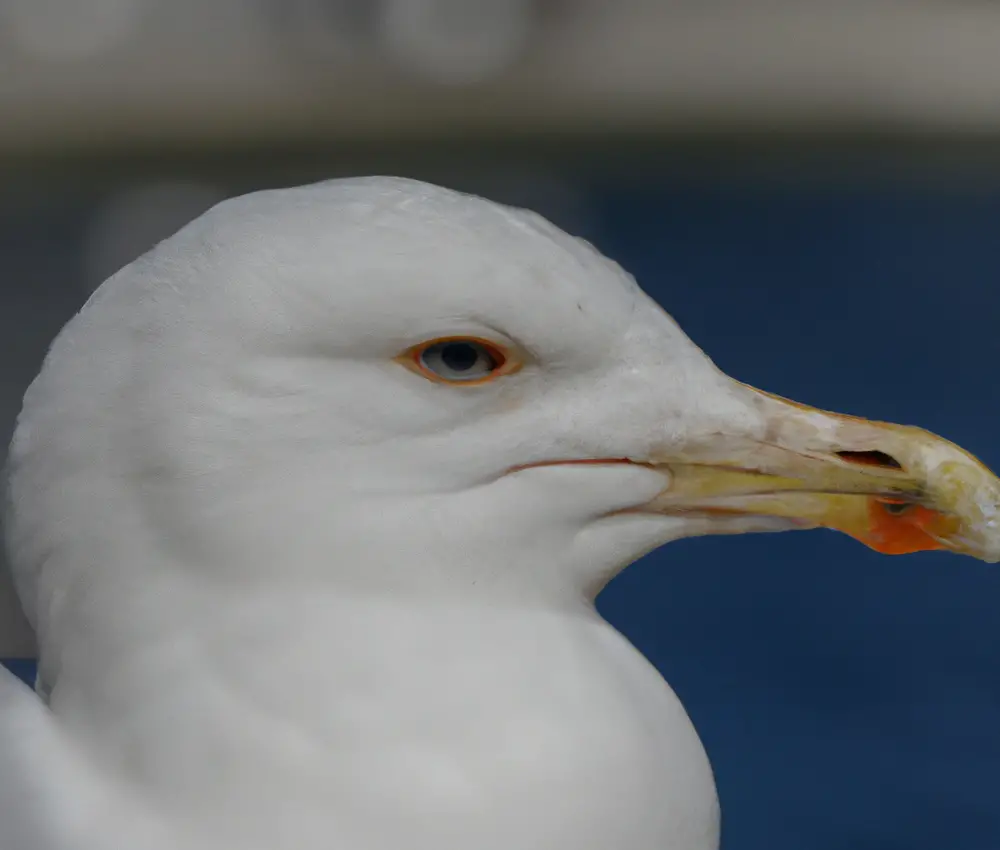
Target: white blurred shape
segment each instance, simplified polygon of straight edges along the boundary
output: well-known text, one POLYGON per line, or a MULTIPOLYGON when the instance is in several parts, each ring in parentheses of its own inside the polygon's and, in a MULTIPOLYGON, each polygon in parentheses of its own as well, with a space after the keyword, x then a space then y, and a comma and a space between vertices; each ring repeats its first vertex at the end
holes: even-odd
POLYGON ((384 0, 377 23, 377 36, 384 50, 398 63, 433 82, 452 85, 468 85, 482 82, 498 75, 513 63, 528 43, 537 20, 537 10, 533 0, 384 0))
POLYGON ((54 61, 68 61, 84 59, 103 53, 127 40, 135 34, 149 0, 0 0, 0 27, 4 32, 5 38, 15 43, 19 49, 38 58, 54 61))
POLYGON ((114 196, 96 213, 90 223, 84 244, 83 269, 85 280, 90 289, 96 288, 103 280, 224 198, 226 194, 219 187, 197 182, 157 182, 133 187, 114 196))
POLYGON ((271 0, 272 15, 279 25, 278 31, 287 30, 305 51, 325 59, 354 58, 367 43, 366 24, 372 16, 373 0, 271 0))

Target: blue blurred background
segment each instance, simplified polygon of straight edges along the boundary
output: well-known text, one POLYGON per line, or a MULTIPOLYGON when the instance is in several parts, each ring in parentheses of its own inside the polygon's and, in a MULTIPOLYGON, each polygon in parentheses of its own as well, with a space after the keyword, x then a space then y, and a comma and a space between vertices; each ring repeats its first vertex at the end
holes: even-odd
MULTIPOLYGON (((624 264, 726 372, 761 388, 827 409, 921 425, 954 440, 1000 469, 1000 402, 993 380, 1000 357, 1000 155, 1000 72, 983 78, 1000 37, 1000 16, 970 3, 961 23, 931 16, 959 4, 921 3, 928 20, 895 21, 891 13, 845 17, 832 37, 827 20, 762 3, 759 20, 722 2, 698 20, 704 52, 692 41, 690 6, 674 2, 678 21, 641 23, 647 48, 689 46, 676 68, 649 65, 638 77, 609 66, 600 91, 582 77, 562 92, 543 73, 535 87, 561 108, 559 123, 532 98, 531 75, 548 48, 571 64, 572 33, 596 32, 607 57, 615 21, 588 3, 544 4, 548 30, 498 59, 485 48, 453 51, 427 71, 427 54, 375 50, 371 33, 328 11, 338 33, 304 61, 312 88, 293 96, 276 85, 247 95, 226 63, 188 66, 189 91, 174 80, 180 60, 164 48, 159 66, 171 86, 141 88, 148 64, 127 84, 109 70, 144 32, 133 20, 116 41, 65 57, 67 34, 43 55, 45 26, 35 26, 19 61, 36 69, 41 94, 35 106, 0 86, 0 109, 29 119, 27 129, 0 135, 0 430, 8 436, 23 391, 37 369, 48 341, 101 279, 218 199, 243 191, 346 174, 395 173, 424 178, 538 210, 624 264), (359 87, 403 91, 373 116, 321 77, 341 79, 351 61, 358 61, 359 87), (724 33, 766 32, 779 16, 812 37, 812 51, 783 52, 782 40, 725 39, 724 33), (929 71, 920 48, 923 26, 934 24, 938 63, 929 71), (411 60, 397 76, 425 72, 424 80, 401 82, 376 66, 380 55, 387 65, 411 60), (94 106, 92 115, 59 102, 59 93, 94 106), (950 38, 962 46, 963 64, 947 62, 950 38), (975 50, 979 32, 994 36, 990 50, 975 50)), ((712 759, 720 787, 725 850, 941 850, 997 850, 1000 842, 1000 569, 946 554, 881 557, 832 531, 681 541, 651 555, 616 579, 598 601, 602 610, 664 673, 688 708, 712 759)), ((31 677, 30 640, 9 595, 0 590, 0 644, 18 674, 31 677)), ((242 41, 243 78, 284 79, 242 41)), ((202 7, 191 6, 188 28, 203 35, 202 7)))

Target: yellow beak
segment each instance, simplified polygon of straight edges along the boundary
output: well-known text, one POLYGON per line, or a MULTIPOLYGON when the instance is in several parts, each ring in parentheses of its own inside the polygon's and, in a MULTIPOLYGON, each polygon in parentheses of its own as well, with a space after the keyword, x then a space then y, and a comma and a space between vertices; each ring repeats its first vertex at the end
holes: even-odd
POLYGON ((647 507, 661 512, 709 515, 728 514, 781 517, 798 521, 803 526, 823 526, 843 531, 882 553, 897 554, 940 548, 992 562, 1000 561, 1000 480, 976 458, 955 445, 922 429, 878 422, 825 412, 749 388, 765 414, 769 434, 760 440, 716 434, 674 456, 651 458, 652 464, 668 473, 672 484, 647 507))

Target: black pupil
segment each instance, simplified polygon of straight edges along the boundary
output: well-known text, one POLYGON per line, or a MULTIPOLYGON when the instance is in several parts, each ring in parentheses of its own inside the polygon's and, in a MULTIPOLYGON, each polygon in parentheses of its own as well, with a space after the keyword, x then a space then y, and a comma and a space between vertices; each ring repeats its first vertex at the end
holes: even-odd
POLYGON ((443 364, 451 370, 457 372, 464 372, 469 370, 477 364, 483 353, 477 347, 467 343, 447 343, 442 348, 440 354, 443 364))
POLYGON ((886 511, 891 514, 897 515, 905 513, 913 507, 913 503, 899 502, 887 502, 882 504, 886 511))

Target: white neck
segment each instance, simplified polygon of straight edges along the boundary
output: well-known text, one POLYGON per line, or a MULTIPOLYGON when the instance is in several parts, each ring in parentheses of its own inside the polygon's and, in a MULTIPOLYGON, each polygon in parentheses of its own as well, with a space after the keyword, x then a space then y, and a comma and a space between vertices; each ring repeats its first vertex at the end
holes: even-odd
POLYGON ((376 847, 464 848, 556 847, 690 850, 712 847, 715 800, 710 770, 682 707, 650 664, 586 604, 559 610, 529 606, 438 602, 418 606, 380 596, 270 590, 221 604, 200 586, 179 617, 178 598, 169 599, 172 622, 185 622, 183 634, 151 627, 147 639, 110 649, 101 666, 65 663, 52 694, 53 711, 110 771, 146 793, 152 806, 170 811, 239 847, 288 847, 297 850, 376 847))

